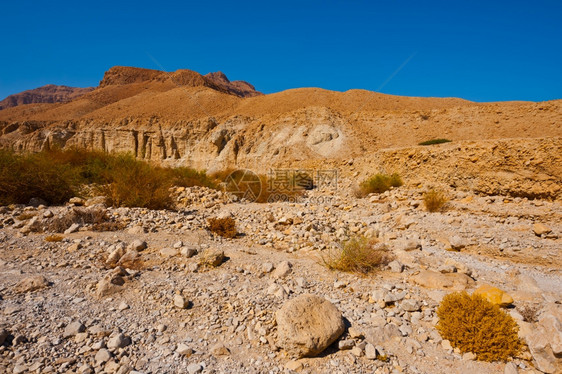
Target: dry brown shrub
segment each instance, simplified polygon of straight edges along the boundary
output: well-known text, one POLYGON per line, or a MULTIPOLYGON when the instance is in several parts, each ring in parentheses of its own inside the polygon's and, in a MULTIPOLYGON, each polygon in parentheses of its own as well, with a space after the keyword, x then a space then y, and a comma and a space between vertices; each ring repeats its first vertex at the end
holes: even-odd
POLYGON ((387 264, 391 261, 392 257, 390 253, 385 246, 373 239, 362 236, 358 236, 350 239, 342 243, 335 249, 329 250, 327 254, 322 257, 323 262, 329 269, 366 274, 374 271, 387 264))
POLYGON ((227 217, 223 218, 208 218, 208 229, 213 233, 226 238, 233 238, 237 236, 236 224, 235 220, 231 217, 227 217))
POLYGON ((98 225, 105 223, 110 220, 105 209, 100 209, 96 208, 92 209, 88 208, 73 208, 62 216, 53 218, 48 223, 47 229, 52 232, 63 232, 73 224, 77 223, 83 225, 87 224, 98 225))
POLYGON ((55 235, 50 235, 46 237, 45 236, 45 241, 50 242, 60 242, 65 238, 61 235, 59 235, 53 234, 55 235))
POLYGON ((506 360, 510 357, 518 354, 521 348, 521 343, 518 337, 518 325, 512 317, 500 309, 500 307, 491 303, 480 295, 469 295, 465 292, 457 292, 445 296, 442 301, 437 311, 438 321, 437 328, 443 339, 449 340, 452 346, 464 353, 471 352, 475 354, 478 360, 489 361, 506 360))
POLYGON ((441 190, 431 189, 424 194, 423 199, 424 204, 426 208, 429 212, 435 212, 443 210, 446 206, 448 199, 445 193, 441 190))

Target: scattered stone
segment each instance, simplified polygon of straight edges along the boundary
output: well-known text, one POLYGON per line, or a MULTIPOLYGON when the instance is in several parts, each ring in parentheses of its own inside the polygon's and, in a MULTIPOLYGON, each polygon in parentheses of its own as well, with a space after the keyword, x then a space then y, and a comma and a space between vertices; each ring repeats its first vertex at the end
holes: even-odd
POLYGON ((303 365, 301 361, 299 360, 290 360, 285 364, 285 368, 291 371, 298 371, 303 369, 303 365))
POLYGON ((130 249, 135 251, 140 252, 146 249, 147 248, 147 244, 146 241, 143 241, 139 239, 137 239, 130 243, 129 248, 130 249))
POLYGON ((355 341, 352 339, 348 339, 344 340, 340 340, 338 343, 338 349, 341 350, 348 350, 352 349, 355 345, 355 341))
POLYGON ((467 246, 467 240, 464 239, 459 236, 456 235, 449 238, 449 241, 451 249, 455 251, 459 251, 467 246))
POLYGON ((401 263, 395 260, 393 260, 388 264, 388 268, 393 272, 396 273, 400 273, 403 271, 404 267, 401 263))
POLYGON ((374 345, 373 345, 369 343, 365 345, 365 357, 368 359, 373 360, 377 358, 377 351, 374 345))
POLYGON ((192 363, 187 366, 187 372, 190 374, 194 374, 201 373, 203 370, 204 369, 202 365, 196 363, 192 363))
POLYGON ((223 251, 215 250, 208 250, 203 253, 200 263, 207 266, 213 267, 217 267, 221 265, 224 261, 225 260, 225 256, 223 251))
POLYGON ((69 199, 69 204, 74 204, 76 206, 83 206, 85 204, 85 200, 79 197, 73 197, 69 199))
POLYGON ((189 301, 185 299, 182 295, 178 294, 175 294, 174 297, 173 302, 174 300, 174 306, 180 309, 184 309, 188 308, 189 304, 189 301))
POLYGON ((69 234, 77 232, 81 226, 81 225, 77 223, 73 223, 69 228, 64 231, 64 234, 69 234))
POLYGON ((548 227, 545 225, 541 223, 537 223, 533 224, 533 231, 535 235, 540 236, 550 233, 552 230, 548 227))
POLYGON ((345 328, 341 313, 332 303, 321 297, 309 294, 305 294, 297 297, 285 303, 280 310, 277 311, 276 318, 278 329, 278 345, 286 350, 289 355, 296 357, 314 357, 320 353, 343 334, 345 328))
POLYGON ((102 348, 96 353, 95 357, 95 361, 98 363, 104 363, 110 360, 112 356, 111 352, 108 350, 104 348, 102 348))
POLYGON ((230 355, 230 351, 223 343, 219 342, 210 348, 210 352, 213 356, 217 357, 230 355))
POLYGON ((282 261, 277 265, 275 269, 272 273, 271 276, 276 279, 283 278, 285 277, 292 272, 292 265, 290 262, 286 261, 282 261))
POLYGON ((107 345, 108 349, 113 350, 125 347, 131 344, 131 339, 123 334, 119 333, 112 337, 108 340, 107 345))
POLYGON ((417 300, 409 299, 404 299, 400 305, 403 310, 409 312, 414 312, 419 311, 421 307, 419 302, 417 300))
POLYGON ((193 349, 190 348, 190 347, 183 343, 179 343, 176 349, 176 352, 180 354, 188 357, 192 355, 193 353, 193 349))
POLYGON ((64 331, 63 336, 65 338, 71 337, 83 332, 86 330, 85 326, 80 322, 79 321, 75 321, 67 325, 64 331))
POLYGON ((262 272, 265 273, 269 273, 274 270, 274 266, 273 264, 269 262, 266 262, 262 264, 262 272))
POLYGON ((178 255, 178 249, 176 248, 167 247, 160 250, 160 255, 162 255, 164 257, 172 257, 178 255))
POLYGON ((0 330, 0 346, 4 343, 9 336, 10 334, 8 330, 3 328, 1 329, 0 330))
POLYGON ((184 247, 180 250, 180 254, 185 257, 190 258, 194 256, 198 253, 198 250, 196 248, 192 247, 184 247))
POLYGON ((49 282, 44 276, 40 275, 28 277, 18 282, 14 287, 14 291, 18 293, 25 293, 30 292, 44 288, 49 286, 49 282))

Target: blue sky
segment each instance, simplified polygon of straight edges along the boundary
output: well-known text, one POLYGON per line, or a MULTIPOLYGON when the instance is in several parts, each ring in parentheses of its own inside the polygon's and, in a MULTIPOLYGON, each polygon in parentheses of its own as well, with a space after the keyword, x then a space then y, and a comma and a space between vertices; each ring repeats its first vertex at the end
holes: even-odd
POLYGON ((399 95, 416 96, 460 97, 476 101, 527 100, 538 101, 562 98, 562 1, 450 1, 391 0, 381 1, 251 1, 151 2, 139 0, 120 2, 12 1, 3 3, 0 30, 3 38, 0 56, 0 99, 10 94, 50 83, 74 86, 96 86, 103 76, 103 72, 114 65, 134 66, 171 71, 185 67, 204 74, 221 69, 231 80, 247 80, 266 94, 291 88, 312 86, 341 91, 358 88, 399 95))

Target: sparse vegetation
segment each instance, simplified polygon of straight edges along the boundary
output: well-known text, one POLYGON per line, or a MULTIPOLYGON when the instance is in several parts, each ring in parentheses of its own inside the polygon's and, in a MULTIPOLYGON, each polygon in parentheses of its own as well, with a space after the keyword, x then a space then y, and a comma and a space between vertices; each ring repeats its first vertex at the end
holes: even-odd
POLYGON ((60 242, 65 238, 61 235, 54 234, 45 237, 45 241, 50 242, 60 242))
POLYGON ((22 212, 17 218, 18 220, 23 221, 28 220, 36 216, 38 214, 35 212, 22 212))
POLYGON ((448 339, 453 347, 458 348, 462 353, 471 352, 475 354, 478 360, 489 361, 506 360, 519 352, 521 345, 518 336, 518 326, 511 316, 501 310, 498 306, 491 303, 479 295, 469 295, 465 292, 448 294, 444 297, 437 311, 439 319, 437 328, 444 340, 448 339))
POLYGON ((418 145, 426 146, 431 145, 446 143, 451 142, 451 140, 443 138, 434 138, 436 139, 432 139, 418 143, 418 145))
POLYGON ((335 249, 331 250, 322 258, 324 265, 333 270, 338 270, 348 272, 353 272, 365 274, 372 272, 390 262, 391 258, 389 251, 374 239, 369 238, 362 236, 358 236, 343 242, 335 249))
POLYGON ((435 212, 440 211, 444 209, 448 201, 446 194, 441 190, 431 189, 424 193, 423 200, 425 206, 428 212, 435 212))
POLYGON ((518 310, 519 311, 525 322, 533 323, 537 322, 538 318, 538 308, 535 306, 528 305, 518 310))
POLYGON ((304 191, 313 188, 313 179, 308 173, 294 173, 291 171, 287 171, 287 175, 283 174, 268 175, 256 174, 247 170, 237 170, 227 169, 214 174, 211 176, 223 184, 225 191, 229 192, 241 198, 260 203, 270 203, 284 201, 295 201, 304 194, 304 191))
POLYGON ((48 231, 62 233, 74 223, 82 225, 91 224, 94 231, 116 231, 114 230, 107 230, 104 228, 110 228, 113 224, 120 228, 124 228, 124 225, 113 221, 109 218, 105 209, 78 208, 74 208, 59 217, 55 217, 50 220, 47 229, 48 231))
POLYGON ((213 233, 226 238, 234 238, 238 233, 236 228, 236 224, 235 220, 231 217, 226 217, 222 218, 210 218, 208 221, 208 229, 213 233))
POLYGON ((7 151, 0 151, 0 205, 6 205, 16 203, 28 203, 31 198, 40 198, 51 204, 62 204, 74 196, 79 196, 83 186, 93 184, 92 190, 108 197, 109 203, 115 206, 142 207, 153 209, 165 209, 173 206, 169 189, 173 186, 191 187, 196 186, 216 187, 215 182, 204 173, 187 168, 165 168, 154 166, 142 161, 136 160, 133 156, 124 154, 108 154, 101 152, 81 150, 51 150, 33 154, 20 155, 7 151))
POLYGON ((395 173, 390 175, 382 173, 378 173, 362 182, 359 186, 359 188, 356 192, 357 197, 363 197, 369 194, 374 193, 382 193, 389 190, 393 187, 399 187, 403 185, 403 182, 399 174, 395 173))

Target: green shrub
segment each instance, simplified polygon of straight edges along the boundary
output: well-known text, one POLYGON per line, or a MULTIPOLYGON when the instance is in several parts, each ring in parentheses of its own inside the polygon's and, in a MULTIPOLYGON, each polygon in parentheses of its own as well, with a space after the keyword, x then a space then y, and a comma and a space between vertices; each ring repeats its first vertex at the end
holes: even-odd
POLYGON ((425 193, 424 192, 423 201, 426 208, 429 212, 436 212, 444 209, 448 201, 447 197, 443 191, 431 189, 425 193))
POLYGON ((354 272, 366 274, 374 271, 390 262, 391 258, 389 251, 383 246, 378 244, 376 240, 362 236, 358 236, 343 242, 335 249, 329 250, 327 254, 322 257, 324 265, 333 270, 338 270, 348 272, 354 272))
POLYGON ((382 193, 386 191, 391 189, 391 187, 398 187, 403 185, 403 182, 399 174, 395 173, 390 175, 381 173, 379 173, 364 181, 359 185, 359 189, 357 192, 357 197, 363 197, 371 193, 382 193))
POLYGON ((426 146, 429 145, 440 144, 444 143, 451 142, 451 140, 443 138, 435 138, 437 139, 432 139, 418 143, 418 145, 426 146))
POLYGON ((465 292, 448 294, 444 297, 437 311, 438 321, 437 328, 443 339, 449 340, 452 346, 464 353, 471 352, 475 354, 478 360, 489 361, 506 360, 511 356, 516 356, 522 347, 518 337, 518 326, 512 317, 500 309, 500 307, 491 303, 479 295, 469 295, 465 292))
POLYGON ((51 204, 62 204, 74 196, 79 196, 84 185, 93 185, 93 191, 108 196, 108 202, 114 206, 141 207, 153 209, 162 209, 174 207, 169 189, 173 186, 189 187, 194 186, 216 187, 215 182, 204 173, 187 168, 165 168, 154 166, 142 161, 136 160, 133 156, 124 154, 109 154, 101 152, 72 149, 68 150, 59 150, 55 149, 34 154, 19 155, 9 151, 0 151, 0 205, 7 205, 15 203, 22 204, 28 203, 31 198, 40 198, 51 204))
POLYGON ((208 229, 213 233, 226 238, 232 238, 236 237, 237 233, 235 220, 231 217, 226 217, 224 218, 210 218, 208 221, 208 229))

